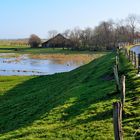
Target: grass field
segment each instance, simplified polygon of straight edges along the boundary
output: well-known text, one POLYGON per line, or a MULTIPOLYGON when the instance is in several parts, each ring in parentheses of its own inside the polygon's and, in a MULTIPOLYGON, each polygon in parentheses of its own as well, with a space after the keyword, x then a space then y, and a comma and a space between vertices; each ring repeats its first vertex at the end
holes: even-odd
MULTIPOLYGON (((70 72, 51 75, 50 76, 24 77, 12 76, 8 77, 2 76, 0 78, 0 140, 23 139, 30 139, 34 140, 41 139, 58 140, 56 139, 65 140, 69 140, 73 139, 78 140, 94 140, 114 140, 113 132, 112 113, 112 103, 119 99, 119 95, 115 91, 115 83, 113 78, 113 74, 112 67, 115 60, 115 56, 112 52, 106 55, 91 62, 90 63, 70 72)), ((127 77, 127 89, 125 110, 123 119, 124 137, 125 140, 138 139, 140 134, 139 127, 139 115, 140 111, 139 107, 140 99, 140 87, 139 89, 140 82, 140 78, 136 77, 136 72, 133 68, 131 64, 121 55, 121 73, 125 73, 127 77)))
MULTIPOLYGON (((31 48, 28 46, 1 46, 0 44, 0 53, 15 53, 30 54, 54 54, 59 53, 63 54, 61 53, 66 54, 94 54, 92 53, 100 54, 100 52, 86 51, 79 51, 69 50, 65 48, 64 50, 61 48, 54 48, 56 49, 50 48, 31 48)), ((104 53, 106 53, 105 51, 104 53)))

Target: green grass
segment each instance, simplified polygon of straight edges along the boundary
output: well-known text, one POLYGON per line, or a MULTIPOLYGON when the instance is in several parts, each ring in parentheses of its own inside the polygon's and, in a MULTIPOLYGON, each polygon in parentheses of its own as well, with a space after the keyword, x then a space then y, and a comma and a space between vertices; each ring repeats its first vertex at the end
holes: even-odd
POLYGON ((137 71, 131 63, 121 54, 120 57, 121 66, 121 70, 120 74, 125 74, 126 76, 126 101, 123 114, 123 127, 125 134, 124 132, 124 137, 133 138, 137 139, 138 140, 140 139, 140 78, 137 74, 137 71))
MULTIPOLYGON (((0 53, 15 53, 30 54, 54 54, 58 53, 69 54, 91 54, 95 53, 97 54, 101 52, 86 51, 79 51, 69 50, 65 48, 63 51, 63 48, 54 48, 56 49, 50 48, 31 48, 28 46, 1 46, 0 44, 0 53), (15 49, 19 49, 17 50, 15 52, 15 49)), ((107 53, 106 51, 105 53, 107 53)))
MULTIPOLYGON (((112 103, 117 100, 119 100, 119 95, 115 91, 115 83, 113 79, 112 67, 115 61, 115 56, 112 52, 106 55, 91 62, 90 63, 70 72, 57 74, 52 75, 35 77, 31 76, 26 76, 22 77, 14 76, 7 77, 3 76, 0 77, 0 140, 23 139, 30 139, 34 140, 41 139, 58 140, 56 139, 65 140, 73 139, 78 140, 88 140, 92 139, 97 140, 114 140, 113 132, 112 113, 112 103)), ((124 135, 126 140, 138 138, 138 125, 137 121, 139 120, 138 114, 139 108, 138 109, 139 100, 134 100, 133 98, 139 99, 139 94, 140 90, 139 86, 140 80, 139 78, 135 77, 135 71, 131 66, 131 70, 126 64, 124 57, 122 55, 121 68, 121 73, 127 73, 127 91, 125 112, 125 116, 123 120, 124 135), (134 82, 138 83, 135 86, 134 82)))

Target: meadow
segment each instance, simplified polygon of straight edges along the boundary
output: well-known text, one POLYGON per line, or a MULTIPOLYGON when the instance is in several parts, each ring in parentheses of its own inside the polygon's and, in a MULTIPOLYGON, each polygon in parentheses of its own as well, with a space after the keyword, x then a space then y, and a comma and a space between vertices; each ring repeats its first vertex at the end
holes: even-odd
POLYGON ((87 137, 91 138, 96 137, 100 137, 99 130, 104 129, 101 137, 109 137, 113 136, 113 131, 111 112, 111 103, 113 99, 106 100, 105 98, 109 93, 112 94, 113 86, 113 81, 104 82, 104 84, 98 84, 104 79, 104 75, 108 71, 109 67, 102 73, 102 68, 99 66, 102 65, 101 59, 100 62, 96 61, 84 66, 69 73, 55 74, 50 76, 30 77, 0 77, 1 81, 1 91, 1 119, 0 123, 1 127, 1 139, 9 139, 13 138, 32 139, 36 138, 63 139, 67 138, 72 139, 76 139, 78 138, 83 139, 87 137), (106 113, 109 114, 108 115, 106 119, 106 113), (104 115, 104 119, 102 118, 104 115), (94 73, 99 72, 96 74, 94 73), (107 110, 104 109, 107 108, 107 110), (108 133, 105 132, 108 131, 108 133))
MULTIPOLYGON (((28 139, 34 140, 41 139, 72 140, 70 139, 88 140, 92 139, 103 140, 114 140, 113 121, 112 117, 113 115, 112 103, 119 100, 120 95, 116 91, 114 77, 112 68, 115 62, 115 53, 107 53, 107 54, 96 59, 89 63, 70 72, 61 73, 45 76, 0 76, 0 140, 23 139, 23 140, 28 139)), ((139 98, 140 87, 139 89, 140 79, 136 75, 136 71, 130 63, 129 64, 122 54, 120 58, 120 66, 121 70, 120 73, 125 74, 127 78, 126 101, 123 120, 124 140, 138 139, 140 138, 139 123, 140 118, 139 115, 140 111, 139 106, 139 98)))
MULTIPOLYGON (((66 49, 58 48, 54 48, 56 49, 50 48, 40 48, 42 47, 38 48, 32 48, 28 46, 17 46, 5 45, 7 46, 3 45, 0 45, 0 53, 15 53, 30 54, 57 54, 55 53, 62 54, 92 54, 97 53, 95 54, 100 54, 100 52, 88 51, 81 51, 71 50, 64 48, 66 49)), ((107 52, 103 52, 101 53, 105 53, 107 52)))

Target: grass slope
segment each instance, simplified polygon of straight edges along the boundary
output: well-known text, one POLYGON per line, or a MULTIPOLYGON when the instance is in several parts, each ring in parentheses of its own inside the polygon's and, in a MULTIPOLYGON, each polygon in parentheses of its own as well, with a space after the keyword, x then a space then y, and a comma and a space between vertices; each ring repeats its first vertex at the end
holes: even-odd
MULTIPOLYGON (((0 137, 1 140, 21 139, 25 140, 26 139, 47 139, 51 140, 58 139, 63 140, 75 139, 75 140, 79 139, 83 140, 88 139, 103 140, 101 139, 113 140, 112 110, 112 103, 118 99, 119 95, 114 92, 115 87, 114 80, 112 80, 112 68, 114 61, 114 54, 107 54, 107 55, 95 60, 88 64, 70 72, 52 75, 48 76, 32 77, 20 77, 16 76, 10 77, 0 77, 0 137)), ((127 100, 125 112, 126 116, 123 123, 123 127, 125 128, 124 134, 126 140, 130 138, 138 137, 137 126, 136 121, 136 117, 138 114, 137 110, 133 111, 133 109, 136 109, 135 105, 139 101, 134 101, 135 104, 131 104, 131 99, 129 96, 125 99, 127 100)), ((125 69, 129 66, 124 66, 126 67, 122 67, 122 73, 130 71, 125 69)), ((131 83, 133 82, 128 74, 128 78, 131 83)), ((133 94, 127 94, 131 96, 133 94)))

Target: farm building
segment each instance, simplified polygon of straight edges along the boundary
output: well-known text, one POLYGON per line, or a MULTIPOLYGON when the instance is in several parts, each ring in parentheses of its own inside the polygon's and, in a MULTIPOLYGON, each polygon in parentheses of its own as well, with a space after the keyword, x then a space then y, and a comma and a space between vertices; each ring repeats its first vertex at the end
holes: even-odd
POLYGON ((72 48, 73 46, 73 44, 71 40, 64 37, 63 35, 59 34, 54 37, 43 43, 42 42, 42 47, 51 48, 72 48))

